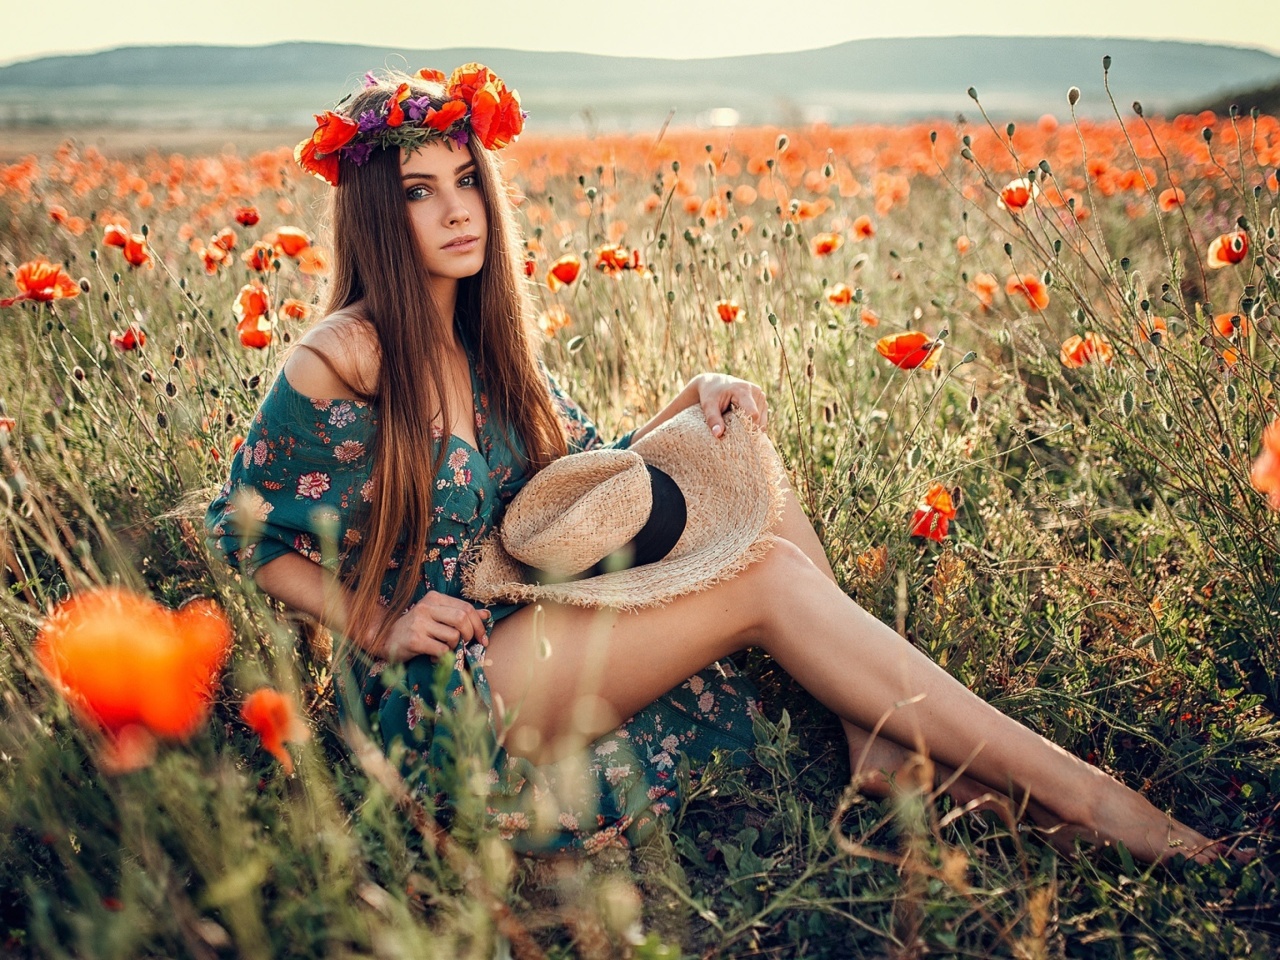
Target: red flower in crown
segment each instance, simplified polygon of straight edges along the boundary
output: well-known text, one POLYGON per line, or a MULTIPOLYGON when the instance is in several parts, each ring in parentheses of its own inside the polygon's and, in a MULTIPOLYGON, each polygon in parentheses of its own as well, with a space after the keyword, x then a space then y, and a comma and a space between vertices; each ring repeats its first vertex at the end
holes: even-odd
POLYGON ((409 84, 402 82, 388 102, 387 126, 392 127, 397 127, 403 124, 405 117, 401 104, 409 97, 409 84))
POLYGON ((294 158, 297 163, 309 172, 333 186, 337 186, 339 160, 338 151, 355 137, 359 131, 358 122, 332 111, 314 115, 318 126, 310 137, 302 141, 295 147, 294 158))
POLYGON ((452 125, 459 120, 465 118, 468 109, 465 100, 448 100, 439 108, 430 108, 424 117, 423 124, 442 133, 446 133, 452 125))

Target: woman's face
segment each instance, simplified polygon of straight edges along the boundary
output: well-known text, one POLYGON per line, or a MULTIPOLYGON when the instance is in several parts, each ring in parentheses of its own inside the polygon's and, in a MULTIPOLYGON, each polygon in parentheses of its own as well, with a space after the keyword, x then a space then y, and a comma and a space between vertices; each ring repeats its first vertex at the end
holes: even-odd
POLYGON ((484 266, 487 234, 487 215, 474 160, 468 148, 452 149, 443 142, 433 141, 410 154, 401 153, 401 173, 407 209, 425 265, 434 285, 443 281, 454 287, 458 279, 475 275, 484 266))

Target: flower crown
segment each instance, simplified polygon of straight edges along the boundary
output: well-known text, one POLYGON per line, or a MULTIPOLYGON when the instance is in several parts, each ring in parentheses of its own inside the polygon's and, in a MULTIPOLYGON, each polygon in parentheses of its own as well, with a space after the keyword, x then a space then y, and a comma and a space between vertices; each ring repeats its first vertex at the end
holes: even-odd
MULTIPOLYGON (((469 63, 455 69, 447 79, 443 71, 420 69, 413 78, 444 85, 444 99, 426 95, 412 98, 410 82, 401 83, 380 110, 366 110, 355 119, 333 111, 316 115, 317 129, 295 147, 294 156, 300 166, 331 185, 337 186, 340 157, 362 167, 375 148, 401 147, 413 151, 431 140, 447 140, 464 147, 473 134, 486 149, 500 149, 515 139, 522 130, 526 113, 521 109, 519 95, 483 64, 469 63)), ((366 87, 379 84, 371 72, 366 75, 366 87)))

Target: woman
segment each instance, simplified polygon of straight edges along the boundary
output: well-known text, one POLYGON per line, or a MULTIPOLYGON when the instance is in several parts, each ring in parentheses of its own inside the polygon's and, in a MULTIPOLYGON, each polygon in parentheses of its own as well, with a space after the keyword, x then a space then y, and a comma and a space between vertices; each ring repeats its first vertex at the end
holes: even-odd
MULTIPOLYGON (((478 608, 460 595, 459 553, 491 531, 503 508, 532 474, 567 452, 600 444, 592 425, 539 367, 527 335, 529 308, 519 275, 517 233, 492 154, 520 131, 519 100, 485 68, 471 64, 448 77, 434 71, 369 85, 298 147, 299 162, 335 186, 332 205, 334 268, 325 313, 286 360, 207 519, 222 548, 269 594, 333 627, 363 653, 349 662, 389 751, 402 742, 407 776, 443 766, 452 746, 429 734, 435 661, 453 659, 445 700, 473 685, 488 709, 496 742, 487 803, 490 816, 523 850, 590 849, 638 837, 678 800, 672 768, 681 753, 698 763, 714 748, 749 748, 752 690, 716 661, 748 646, 759 646, 841 718, 862 788, 883 794, 919 744, 936 760, 956 800, 976 805, 1012 796, 1065 843, 1077 836, 1126 845, 1135 857, 1155 861, 1175 852, 1210 860, 1220 848, 1112 779, 984 703, 843 593, 803 512, 788 490, 773 549, 730 580, 652 608, 625 613, 551 604, 478 608), (404 682, 381 687, 386 663, 405 662, 404 682), (335 530, 337 555, 326 562, 319 531, 335 530)), ((615 444, 623 448, 694 404, 701 407, 712 435, 720 437, 729 407, 764 428, 768 410, 760 387, 731 376, 696 376, 655 418, 615 444)))

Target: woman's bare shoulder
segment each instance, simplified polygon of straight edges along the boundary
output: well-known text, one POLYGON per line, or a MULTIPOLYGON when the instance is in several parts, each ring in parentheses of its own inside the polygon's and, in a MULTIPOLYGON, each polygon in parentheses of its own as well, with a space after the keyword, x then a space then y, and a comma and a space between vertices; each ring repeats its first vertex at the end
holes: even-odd
POLYGON ((342 310, 325 317, 309 328, 285 362, 283 372, 293 389, 308 397, 323 399, 364 399, 376 392, 379 371, 380 353, 376 335, 370 324, 354 311, 342 310))

